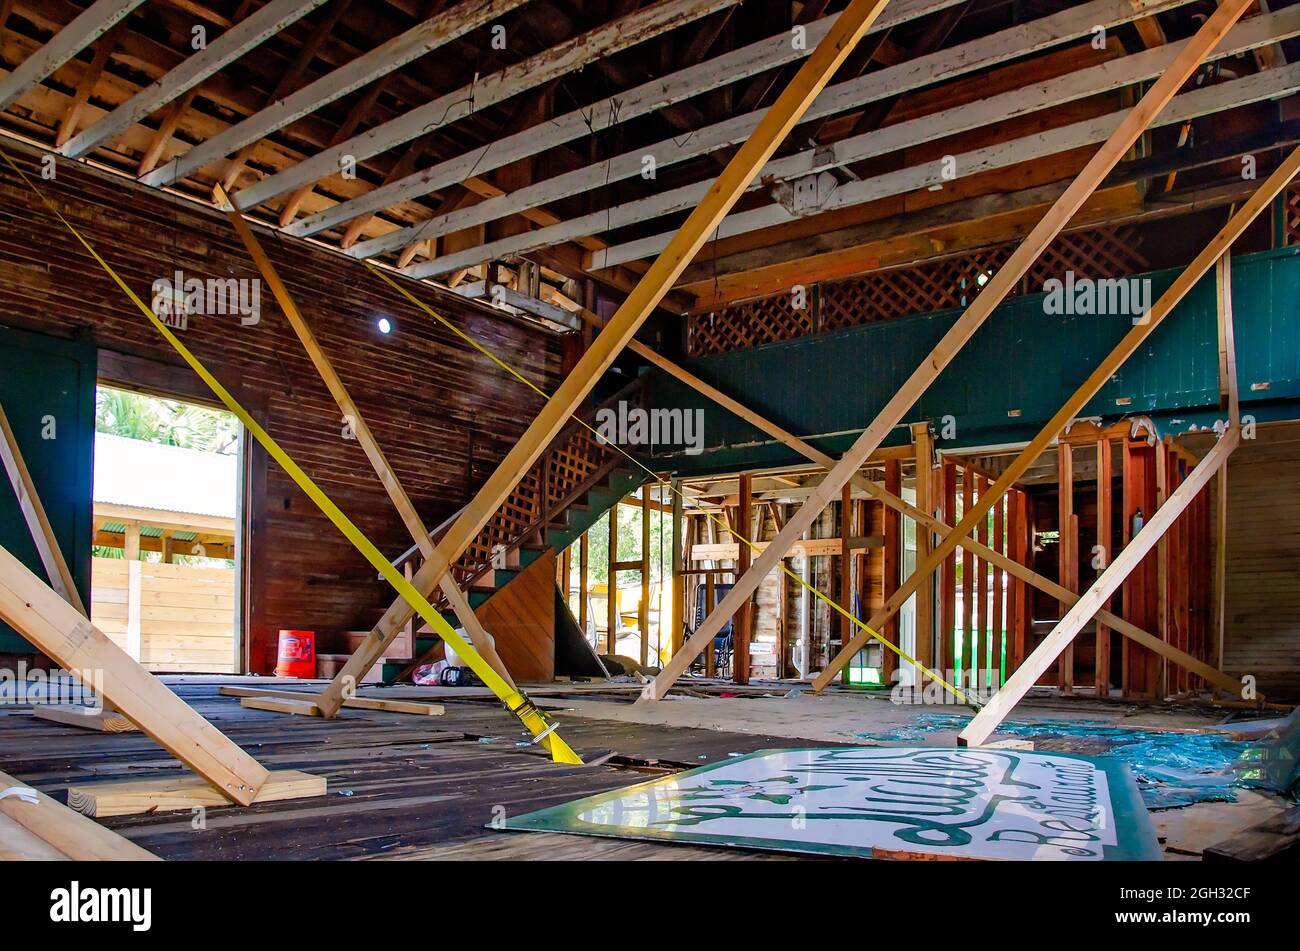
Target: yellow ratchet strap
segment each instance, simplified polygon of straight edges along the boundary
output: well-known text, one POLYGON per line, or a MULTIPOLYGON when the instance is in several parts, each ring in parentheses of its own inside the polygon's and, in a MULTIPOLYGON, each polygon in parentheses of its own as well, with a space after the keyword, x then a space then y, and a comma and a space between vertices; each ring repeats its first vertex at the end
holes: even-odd
POLYGON ((556 732, 557 726, 522 693, 511 688, 455 630, 430 603, 311 479, 136 294, 3 149, 0 155, 71 233, 229 410, 238 418, 253 436, 338 529, 390 584, 421 618, 463 658, 474 672, 550 753, 556 763, 582 764, 582 760, 556 732))

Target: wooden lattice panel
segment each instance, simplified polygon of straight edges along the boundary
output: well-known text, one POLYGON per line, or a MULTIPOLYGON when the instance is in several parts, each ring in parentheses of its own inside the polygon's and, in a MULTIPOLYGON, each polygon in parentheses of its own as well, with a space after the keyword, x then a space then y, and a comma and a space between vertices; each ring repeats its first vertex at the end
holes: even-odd
MULTIPOLYGON (((957 255, 874 272, 826 284, 809 293, 810 310, 794 311, 788 294, 747 302, 690 319, 687 345, 692 358, 820 332, 968 305, 992 275, 1008 260, 1018 244, 1011 242, 957 255)), ((1135 226, 1112 226, 1060 234, 1033 265, 1011 294, 1039 292, 1046 280, 1072 270, 1078 278, 1122 277, 1149 269, 1149 262, 1139 251, 1143 235, 1135 226)), ((1288 233, 1300 236, 1300 186, 1288 191, 1288 233)))
POLYGON ((1008 258, 1015 246, 1004 245, 906 267, 880 271, 826 285, 821 293, 821 329, 828 330, 967 305, 973 300, 984 284, 1008 258))
POLYGON ((756 346, 765 343, 805 336, 814 331, 813 312, 813 290, 808 288, 805 307, 795 309, 793 294, 787 293, 744 303, 715 312, 695 316, 689 321, 688 348, 692 357, 756 346))
POLYGON ((1142 237, 1138 229, 1132 226, 1115 226, 1068 233, 1058 236, 1031 267, 1026 277, 1026 285, 1030 293, 1040 291, 1045 281, 1052 278, 1063 279, 1066 271, 1072 271, 1077 278, 1101 279, 1127 276, 1149 269, 1149 261, 1139 253, 1142 237))
POLYGON ((1300 183, 1293 183, 1283 192, 1283 243, 1288 246, 1300 244, 1300 183))

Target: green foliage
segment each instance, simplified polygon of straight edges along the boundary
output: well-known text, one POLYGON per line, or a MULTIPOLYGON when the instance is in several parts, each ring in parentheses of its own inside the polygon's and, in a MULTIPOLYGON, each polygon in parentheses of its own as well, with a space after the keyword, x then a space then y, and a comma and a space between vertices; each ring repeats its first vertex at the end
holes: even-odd
POLYGON ((231 414, 206 408, 100 386, 96 396, 96 431, 103 433, 208 452, 229 454, 236 450, 239 430, 239 423, 231 414))
MULTIPOLYGON (((657 582, 666 578, 671 569, 671 549, 672 527, 671 517, 666 513, 652 510, 650 522, 650 546, 651 580, 657 582)), ((618 560, 630 561, 641 558, 641 515, 639 509, 621 504, 618 509, 618 560)), ((609 526, 607 513, 589 528, 589 571, 592 584, 606 583, 608 579, 608 554, 609 526)), ((640 583, 640 571, 619 572, 619 584, 625 586, 640 583)), ((576 544, 571 569, 577 574, 576 544)))

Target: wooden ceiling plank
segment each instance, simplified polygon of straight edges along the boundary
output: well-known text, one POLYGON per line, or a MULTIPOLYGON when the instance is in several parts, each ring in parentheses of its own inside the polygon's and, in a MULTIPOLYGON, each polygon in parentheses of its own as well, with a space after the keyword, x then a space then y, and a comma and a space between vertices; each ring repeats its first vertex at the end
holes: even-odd
POLYGON ((230 28, 202 49, 185 59, 161 78, 103 117, 62 146, 60 153, 69 158, 78 158, 115 139, 136 124, 199 85, 206 79, 219 71, 326 1, 322 0, 272 0, 268 4, 230 28))
POLYGON ((41 83, 58 69, 132 13, 144 0, 97 0, 93 4, 73 19, 67 26, 60 30, 43 46, 0 81, 0 112, 6 108, 31 87, 41 83))

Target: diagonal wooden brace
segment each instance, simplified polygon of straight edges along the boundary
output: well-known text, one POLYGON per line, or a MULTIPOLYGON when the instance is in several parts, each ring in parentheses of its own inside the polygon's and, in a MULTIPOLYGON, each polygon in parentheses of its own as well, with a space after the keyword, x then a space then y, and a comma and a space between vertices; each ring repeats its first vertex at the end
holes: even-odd
POLYGON ((1087 622, 1114 593, 1215 474, 1240 442, 1240 427, 1234 424, 1112 562, 958 736, 958 745, 969 746, 981 745, 1051 665, 1087 622))
MULTIPOLYGON (((638 702, 661 699, 692 662, 801 535, 881 443, 996 308, 1191 75, 1249 5, 1249 0, 1225 0, 1188 42, 1163 75, 1156 81, 988 283, 927 357, 864 430, 854 444, 744 575, 651 684, 647 685, 638 702)), ((843 650, 836 660, 841 667, 870 635, 858 635, 853 651, 843 650)), ((926 561, 923 578, 939 563, 937 550, 926 561)), ((975 521, 967 516, 955 531, 969 533, 975 521)), ((957 545, 951 536, 945 556, 957 545)), ((879 626, 874 617, 869 627, 879 626)))

